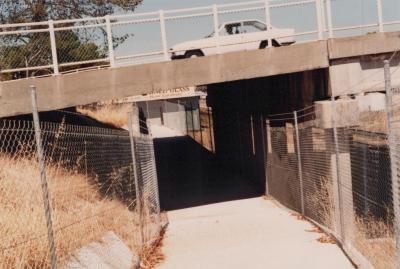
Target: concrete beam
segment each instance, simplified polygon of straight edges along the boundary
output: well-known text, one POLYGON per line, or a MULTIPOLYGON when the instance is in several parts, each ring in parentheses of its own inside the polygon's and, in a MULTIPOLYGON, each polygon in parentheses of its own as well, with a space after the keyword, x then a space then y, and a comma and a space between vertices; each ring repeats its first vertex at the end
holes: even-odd
MULTIPOLYGON (((330 90, 329 95, 342 96, 353 94, 358 94, 372 92, 384 91, 384 78, 383 61, 392 57, 393 53, 392 52, 386 54, 372 55, 332 60, 331 61, 329 69, 330 79, 330 90)), ((392 86, 400 86, 400 72, 397 72, 400 62, 400 55, 395 55, 391 61, 390 67, 392 75, 392 86)))
POLYGON ((36 85, 38 92, 38 102, 40 111, 46 111, 107 100, 149 93, 156 91, 198 85, 202 85, 277 75, 316 69, 325 68, 329 66, 327 45, 326 41, 318 41, 277 48, 249 51, 243 51, 193 59, 147 64, 109 69, 94 70, 41 78, 32 78, 20 80, 0 82, 0 117, 31 113, 31 103, 28 89, 30 85, 36 85))
POLYGON ((360 56, 377 54, 388 53, 396 51, 400 49, 400 32, 388 32, 384 33, 373 33, 365 35, 351 37, 331 39, 328 42, 329 56, 330 60, 342 58, 356 57, 360 56))
POLYGON ((36 85, 38 93, 39 110, 45 111, 109 100, 144 94, 162 90, 264 77, 312 70, 330 67, 329 71, 331 78, 331 90, 334 90, 335 95, 348 94, 351 87, 353 92, 360 92, 364 89, 353 89, 352 82, 361 76, 353 76, 344 83, 342 80, 351 74, 350 70, 358 69, 363 76, 370 76, 363 69, 373 70, 374 61, 369 65, 370 60, 358 60, 367 55, 390 53, 400 49, 400 31, 390 33, 377 33, 354 37, 333 39, 326 41, 318 41, 262 50, 244 51, 191 59, 139 65, 109 69, 104 69, 87 71, 42 78, 32 78, 12 81, 0 82, 0 117, 30 113, 31 109, 28 89, 30 85, 36 85), (368 66, 362 63, 366 61, 368 66))

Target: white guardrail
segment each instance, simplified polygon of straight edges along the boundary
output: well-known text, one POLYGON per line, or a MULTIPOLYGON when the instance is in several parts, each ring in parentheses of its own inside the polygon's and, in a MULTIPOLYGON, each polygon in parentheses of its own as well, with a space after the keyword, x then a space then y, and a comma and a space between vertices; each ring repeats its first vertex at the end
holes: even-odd
MULTIPOLYGON (((266 22, 269 27, 291 28, 295 29, 294 39, 298 42, 321 40, 341 36, 346 32, 348 36, 372 31, 379 32, 394 30, 393 26, 400 26, 400 17, 384 19, 383 5, 387 0, 364 0, 376 8, 374 22, 369 21, 360 25, 352 23, 346 24, 346 20, 340 19, 344 14, 338 7, 358 0, 312 0, 285 2, 281 0, 272 1, 257 1, 172 10, 161 10, 157 12, 124 14, 93 18, 87 18, 29 23, 9 24, 0 25, 0 72, 4 74, 24 73, 18 77, 36 76, 62 73, 96 67, 115 67, 119 66, 169 60, 172 52, 171 47, 176 43, 201 38, 215 30, 217 52, 220 46, 218 31, 219 26, 222 22, 249 19, 258 19, 266 22)), ((354 15, 350 11, 349 16, 354 15)))

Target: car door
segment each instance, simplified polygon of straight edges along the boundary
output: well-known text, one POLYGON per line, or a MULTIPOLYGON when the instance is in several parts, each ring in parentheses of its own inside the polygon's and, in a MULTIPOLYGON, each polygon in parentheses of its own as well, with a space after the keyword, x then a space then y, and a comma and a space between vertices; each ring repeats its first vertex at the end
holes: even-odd
POLYGON ((246 45, 246 50, 251 50, 258 49, 260 46, 261 42, 268 39, 269 31, 267 33, 267 28, 264 23, 263 23, 256 21, 245 21, 242 26, 243 34, 243 39, 242 37, 243 43, 247 44, 246 45))
POLYGON ((233 23, 228 23, 223 25, 220 29, 219 33, 219 37, 220 47, 221 53, 223 53, 241 50, 245 50, 246 46, 243 42, 243 37, 242 28, 241 30, 242 23, 240 22, 237 22, 233 23))

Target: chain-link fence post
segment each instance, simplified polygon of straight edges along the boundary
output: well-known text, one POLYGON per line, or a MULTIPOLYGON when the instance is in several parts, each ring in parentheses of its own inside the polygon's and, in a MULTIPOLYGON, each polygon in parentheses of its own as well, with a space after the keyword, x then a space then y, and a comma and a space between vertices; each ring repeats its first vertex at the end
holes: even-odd
MULTIPOLYGON (((270 133, 270 122, 268 119, 265 121, 266 125, 265 124, 266 131, 265 133, 264 130, 263 121, 262 124, 262 130, 263 140, 264 158, 265 176, 265 192, 266 196, 269 196, 270 195, 269 190, 269 181, 268 183, 269 178, 268 177, 269 169, 268 162, 269 164, 268 155, 269 151, 271 150, 269 146, 271 136, 270 133), (264 142, 267 140, 267 143, 264 142)), ((261 121, 263 120, 261 116, 261 121)))
MULTIPOLYGON (((202 128, 201 119, 201 111, 200 104, 199 102, 198 111, 198 118, 200 133, 200 138, 201 144, 204 148, 204 144, 202 132, 203 132, 202 128)), ((200 100, 199 101, 200 103, 200 100)))
POLYGON ((139 219, 139 227, 140 231, 139 233, 140 237, 141 251, 140 256, 143 252, 144 242, 143 217, 142 210, 142 195, 140 191, 139 185, 136 156, 135 143, 133 131, 133 113, 129 111, 128 116, 128 125, 130 140, 131 149, 132 161, 133 172, 134 178, 135 190, 136 204, 136 208, 139 219))
POLYGON ((155 177, 154 181, 155 189, 154 187, 155 193, 155 199, 157 215, 157 216, 160 232, 163 227, 162 228, 161 213, 161 208, 160 201, 159 188, 157 172, 156 162, 154 146, 154 142, 152 139, 152 144, 150 152, 150 154, 152 162, 152 168, 155 172, 155 177))
POLYGON ((193 109, 193 105, 192 101, 190 101, 190 105, 191 119, 192 127, 191 125, 192 129, 193 139, 194 140, 197 142, 195 132, 195 125, 194 118, 193 109))
POLYGON ((37 156, 39 164, 41 183, 43 201, 46 219, 48 238, 51 260, 51 269, 57 269, 57 259, 53 228, 50 205, 48 185, 46 176, 45 163, 43 152, 40 126, 38 110, 36 91, 36 86, 30 86, 31 91, 32 111, 34 124, 37 156))
POLYGON ((300 186, 301 206, 301 211, 302 215, 305 215, 304 193, 303 182, 302 164, 301 157, 300 145, 299 134, 298 122, 297 111, 294 111, 295 130, 296 138, 297 155, 298 167, 298 171, 299 177, 298 175, 300 186))
POLYGON ((213 133, 212 135, 213 130, 212 129, 213 127, 211 119, 211 116, 210 107, 207 107, 208 119, 209 132, 210 142, 210 149, 213 153, 214 151, 213 133))
POLYGON ((334 143, 335 159, 335 172, 333 168, 331 173, 336 173, 336 178, 335 176, 331 177, 337 182, 334 182, 334 187, 336 184, 337 188, 336 191, 338 195, 334 195, 334 200, 335 207, 334 205, 335 210, 340 211, 334 216, 337 216, 339 223, 338 229, 340 229, 339 234, 343 244, 345 241, 344 218, 344 213, 342 192, 342 188, 340 168, 340 155, 338 136, 337 129, 336 110, 336 106, 334 94, 332 92, 331 101, 332 108, 331 111, 331 119, 333 134, 334 143))
POLYGON ((385 88, 386 96, 386 106, 387 118, 388 134, 389 146, 391 165, 391 174, 392 192, 392 196, 394 212, 394 225, 395 229, 396 251, 397 256, 396 263, 396 268, 400 269, 400 219, 399 196, 398 171, 396 159, 396 152, 397 148, 396 143, 396 139, 394 135, 391 122, 393 118, 392 92, 391 79, 390 66, 390 62, 386 59, 384 62, 385 88))

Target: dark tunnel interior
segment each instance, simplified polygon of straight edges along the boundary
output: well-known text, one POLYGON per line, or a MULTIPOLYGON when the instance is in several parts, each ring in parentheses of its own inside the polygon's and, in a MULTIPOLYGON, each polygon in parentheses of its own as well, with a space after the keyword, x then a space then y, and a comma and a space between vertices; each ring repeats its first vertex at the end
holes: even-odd
POLYGON ((264 134, 266 117, 270 114, 292 111, 312 104, 314 101, 326 98, 327 92, 325 83, 327 74, 325 69, 273 77, 247 80, 211 85, 207 86, 207 105, 212 108, 213 127, 215 143, 215 152, 209 151, 189 136, 155 139, 155 152, 157 164, 161 207, 164 211, 185 208, 219 202, 242 199, 260 196, 265 193, 265 168, 266 156, 264 151, 266 142, 264 134))

